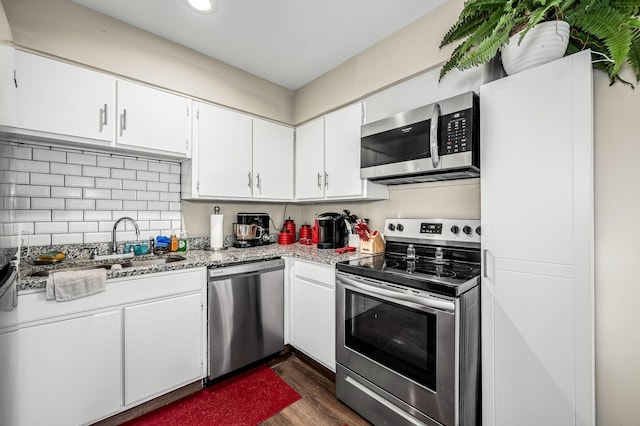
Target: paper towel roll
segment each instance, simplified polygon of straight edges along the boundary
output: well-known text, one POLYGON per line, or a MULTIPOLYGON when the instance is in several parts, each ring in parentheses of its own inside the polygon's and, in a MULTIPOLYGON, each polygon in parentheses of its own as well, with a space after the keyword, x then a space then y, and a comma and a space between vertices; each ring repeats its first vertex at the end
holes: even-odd
POLYGON ((211 214, 210 221, 210 247, 213 249, 221 249, 223 246, 223 219, 224 215, 220 214, 211 214))

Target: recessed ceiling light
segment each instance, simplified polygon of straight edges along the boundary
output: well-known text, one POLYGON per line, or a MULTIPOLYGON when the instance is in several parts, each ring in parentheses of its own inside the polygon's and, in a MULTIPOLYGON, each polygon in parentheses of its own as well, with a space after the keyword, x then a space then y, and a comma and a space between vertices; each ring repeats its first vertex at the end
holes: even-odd
POLYGON ((184 3, 190 8, 196 12, 203 14, 211 14, 215 13, 218 7, 218 0, 184 0, 184 3))

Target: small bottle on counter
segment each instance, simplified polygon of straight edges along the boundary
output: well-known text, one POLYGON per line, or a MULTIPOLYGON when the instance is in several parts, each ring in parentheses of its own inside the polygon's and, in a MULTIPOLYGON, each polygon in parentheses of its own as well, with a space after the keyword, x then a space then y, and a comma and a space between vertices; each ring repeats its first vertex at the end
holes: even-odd
POLYGON ((178 247, 177 251, 182 252, 186 252, 187 250, 187 232, 182 232, 179 237, 178 240, 178 247))
POLYGON ((173 252, 178 251, 179 243, 178 239, 175 234, 173 234, 170 235, 170 252, 171 250, 173 252))

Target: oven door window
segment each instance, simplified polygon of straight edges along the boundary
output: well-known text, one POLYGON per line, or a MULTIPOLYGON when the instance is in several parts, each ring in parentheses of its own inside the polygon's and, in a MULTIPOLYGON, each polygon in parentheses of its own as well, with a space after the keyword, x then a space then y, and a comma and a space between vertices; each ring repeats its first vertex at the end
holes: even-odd
POLYGON ((436 339, 437 317, 433 314, 394 303, 346 289, 345 306, 345 346, 434 391, 436 390, 436 339))

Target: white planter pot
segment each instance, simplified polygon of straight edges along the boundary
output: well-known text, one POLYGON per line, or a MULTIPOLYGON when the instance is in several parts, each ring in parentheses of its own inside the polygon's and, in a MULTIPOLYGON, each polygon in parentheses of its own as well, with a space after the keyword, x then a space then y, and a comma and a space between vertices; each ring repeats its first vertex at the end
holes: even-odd
POLYGON ((525 70, 560 58, 564 56, 569 41, 570 27, 568 23, 564 21, 549 21, 540 23, 534 27, 527 33, 519 44, 520 37, 520 33, 513 35, 505 45, 501 48, 502 64, 507 74, 511 75, 525 70))

